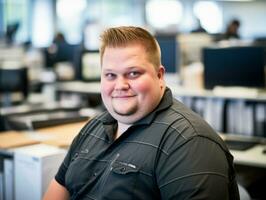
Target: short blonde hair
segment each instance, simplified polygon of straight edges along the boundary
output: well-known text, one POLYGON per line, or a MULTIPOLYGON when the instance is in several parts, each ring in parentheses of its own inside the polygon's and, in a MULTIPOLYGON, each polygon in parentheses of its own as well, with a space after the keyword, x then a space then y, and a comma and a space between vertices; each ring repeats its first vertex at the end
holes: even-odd
POLYGON ((104 31, 100 37, 101 42, 100 51, 100 56, 101 62, 102 64, 103 55, 105 51, 106 47, 125 47, 129 45, 140 44, 143 46, 146 51, 147 57, 148 60, 154 65, 157 70, 161 64, 161 53, 159 45, 157 41, 154 36, 151 35, 148 31, 144 29, 139 27, 129 26, 120 26, 122 27, 118 27, 110 28, 104 31))

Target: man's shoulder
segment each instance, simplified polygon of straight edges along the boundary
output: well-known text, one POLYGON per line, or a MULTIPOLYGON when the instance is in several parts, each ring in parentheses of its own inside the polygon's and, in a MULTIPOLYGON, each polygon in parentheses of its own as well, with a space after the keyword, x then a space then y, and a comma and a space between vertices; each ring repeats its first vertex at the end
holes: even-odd
POLYGON ((190 142, 188 141, 202 141, 203 138, 206 142, 207 140, 209 144, 217 143, 224 151, 228 151, 224 143, 215 130, 199 115, 186 106, 182 103, 176 100, 174 100, 172 105, 157 117, 155 123, 160 123, 167 127, 166 132, 163 134, 168 136, 166 137, 172 145, 173 143, 170 141, 175 141, 175 146, 180 146, 185 144, 190 142))
POLYGON ((216 138, 217 134, 215 130, 199 115, 184 105, 184 104, 177 100, 173 100, 173 103, 165 112, 158 116, 157 120, 163 122, 171 127, 176 130, 177 133, 181 135, 185 138, 189 138, 197 136, 201 136, 205 137, 216 138))
POLYGON ((190 109, 188 108, 182 103, 174 99, 172 105, 158 115, 156 120, 159 121, 163 122, 163 123, 171 126, 180 127, 184 127, 193 128, 194 123, 192 122, 195 121, 201 121, 201 118, 195 113, 190 109))

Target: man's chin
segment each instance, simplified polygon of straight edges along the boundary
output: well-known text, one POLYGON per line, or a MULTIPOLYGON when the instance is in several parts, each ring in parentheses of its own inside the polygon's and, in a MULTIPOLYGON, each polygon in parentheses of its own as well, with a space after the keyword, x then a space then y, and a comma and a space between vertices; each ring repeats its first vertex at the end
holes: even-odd
POLYGON ((133 115, 136 111, 136 109, 126 109, 128 110, 124 109, 114 109, 114 113, 117 115, 124 116, 129 116, 133 115))
POLYGON ((117 120, 117 121, 121 123, 130 125, 131 124, 135 123, 138 119, 138 117, 136 120, 136 116, 135 116, 132 114, 127 114, 123 113, 121 115, 121 113, 119 114, 115 112, 115 113, 111 115, 117 120))

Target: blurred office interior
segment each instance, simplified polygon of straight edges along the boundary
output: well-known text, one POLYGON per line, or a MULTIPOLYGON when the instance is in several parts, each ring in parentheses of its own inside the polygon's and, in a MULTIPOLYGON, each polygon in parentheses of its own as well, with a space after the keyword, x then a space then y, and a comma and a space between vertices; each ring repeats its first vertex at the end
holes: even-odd
MULTIPOLYGON (((162 53, 162 63, 166 69, 166 82, 173 91, 174 96, 203 117, 224 137, 228 138, 228 146, 237 157, 236 162, 236 168, 239 182, 247 192, 250 199, 264 199, 266 195, 264 188, 266 180, 266 101, 265 78, 266 52, 266 0, 260 0, 113 0, 0 0, 0 132, 2 136, 6 131, 28 131, 35 132, 39 129, 58 125, 85 122, 91 117, 104 109, 99 92, 100 71, 99 52, 99 35, 106 27, 125 25, 131 25, 144 27, 154 34, 160 45, 162 53), (247 153, 252 158, 257 157, 246 152, 248 149, 260 152, 255 163, 246 161, 246 154, 240 155, 238 151, 247 153), (239 22, 237 33, 230 36, 226 35, 229 24, 234 20, 239 22)), ((0 153, 0 183, 1 181, 1 157, 0 153)))

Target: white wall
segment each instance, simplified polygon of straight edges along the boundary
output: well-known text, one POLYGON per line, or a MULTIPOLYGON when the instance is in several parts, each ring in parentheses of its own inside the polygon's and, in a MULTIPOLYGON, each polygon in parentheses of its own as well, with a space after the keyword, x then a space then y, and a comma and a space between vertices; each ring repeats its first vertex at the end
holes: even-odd
POLYGON ((243 38, 251 39, 258 36, 262 36, 266 37, 266 1, 254 1, 252 2, 241 2, 243 3, 237 2, 228 2, 224 2, 221 4, 223 9, 223 13, 225 25, 233 18, 235 17, 239 19, 241 21, 240 34, 243 38))

